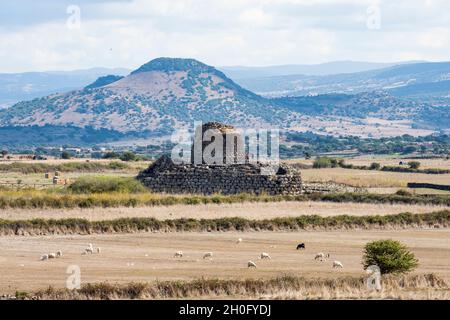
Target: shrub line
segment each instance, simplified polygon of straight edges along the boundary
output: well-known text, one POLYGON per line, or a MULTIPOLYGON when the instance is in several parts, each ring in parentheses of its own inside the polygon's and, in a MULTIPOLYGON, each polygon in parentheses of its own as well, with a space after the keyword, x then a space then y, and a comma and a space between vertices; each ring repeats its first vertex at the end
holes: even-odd
POLYGON ((237 217, 231 218, 203 219, 188 219, 160 220, 153 218, 123 218, 111 220, 95 221, 75 218, 71 219, 43 219, 21 220, 0 220, 0 235, 9 235, 52 234, 87 234, 149 232, 211 232, 216 231, 220 232, 231 231, 289 231, 313 229, 353 229, 357 228, 368 229, 375 228, 379 229, 386 228, 449 227, 450 223, 450 210, 442 211, 424 214, 416 214, 406 213, 383 216, 352 216, 346 215, 327 217, 314 215, 257 220, 251 220, 237 217))

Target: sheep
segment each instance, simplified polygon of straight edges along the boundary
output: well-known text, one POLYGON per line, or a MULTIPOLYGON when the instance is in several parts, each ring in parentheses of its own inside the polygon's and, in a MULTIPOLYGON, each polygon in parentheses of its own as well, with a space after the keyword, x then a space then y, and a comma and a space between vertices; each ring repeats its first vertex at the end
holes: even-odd
POLYGON ((58 258, 63 256, 61 255, 63 255, 61 250, 60 250, 56 252, 56 257, 58 258))
POLYGON ((49 259, 53 259, 57 257, 56 253, 49 253, 48 256, 49 259))
POLYGON ((208 252, 203 255, 203 259, 209 258, 212 259, 213 255, 213 253, 212 252, 208 252))
POLYGON ((260 255, 259 259, 268 259, 270 260, 271 258, 269 254, 264 252, 260 255))
POLYGON ((242 241, 242 238, 238 238, 236 242, 238 244, 242 243, 243 239, 242 241))
POLYGON ((174 258, 181 257, 179 258, 183 257, 183 252, 182 251, 178 251, 174 254, 174 258))
POLYGON ((343 264, 339 261, 334 261, 333 264, 333 268, 343 268, 343 264))
POLYGON ((49 255, 47 254, 45 254, 41 256, 40 259, 41 261, 48 260, 49 259, 49 255))
POLYGON ((82 253, 85 254, 93 254, 93 249, 89 247, 84 249, 86 250, 82 253))
POLYGON ((324 257, 325 259, 325 254, 321 252, 317 254, 316 255, 314 259, 317 260, 323 261, 324 257))
POLYGON ((299 245, 298 243, 297 250, 303 249, 306 249, 305 243, 300 243, 299 245))
POLYGON ((252 261, 248 261, 248 268, 257 268, 256 264, 252 261))

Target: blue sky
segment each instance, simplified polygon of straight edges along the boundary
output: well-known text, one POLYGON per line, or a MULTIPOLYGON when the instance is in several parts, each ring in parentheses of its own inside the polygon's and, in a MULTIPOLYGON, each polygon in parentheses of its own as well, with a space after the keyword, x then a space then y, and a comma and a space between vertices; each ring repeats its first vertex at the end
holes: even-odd
POLYGON ((95 67, 119 67, 134 68, 156 57, 162 56, 195 58, 214 66, 247 65, 309 64, 340 60, 391 62, 409 60, 424 60, 437 61, 450 60, 450 1, 446 0, 102 0, 39 0, 17 0, 0 2, 0 72, 13 72, 55 70, 67 70, 95 67), (80 10, 80 21, 74 12, 67 9, 73 4, 80 10))

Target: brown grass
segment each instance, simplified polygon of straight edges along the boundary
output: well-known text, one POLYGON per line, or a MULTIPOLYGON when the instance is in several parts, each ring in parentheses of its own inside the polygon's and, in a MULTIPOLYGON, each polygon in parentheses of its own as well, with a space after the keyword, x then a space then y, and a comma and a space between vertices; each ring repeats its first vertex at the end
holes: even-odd
POLYGON ((311 169, 302 171, 302 177, 304 181, 317 182, 324 182, 331 181, 346 184, 357 187, 372 188, 384 188, 397 187, 399 188, 406 187, 409 182, 440 184, 445 185, 449 184, 450 178, 450 174, 433 175, 414 173, 404 173, 392 172, 376 171, 360 170, 337 168, 330 168, 326 169, 311 169))
POLYGON ((259 280, 255 279, 239 280, 202 279, 190 281, 167 281, 148 283, 132 283, 121 285, 105 283, 84 285, 80 290, 58 290, 51 287, 45 290, 40 290, 31 294, 21 295, 23 297, 39 299, 78 300, 151 299, 192 299, 231 298, 260 299, 392 299, 450 299, 450 288, 447 282, 433 274, 424 275, 392 276, 382 277, 382 289, 378 291, 370 291, 365 284, 365 278, 348 277, 333 279, 309 278, 291 276, 287 275, 267 280, 259 280))
POLYGON ((244 203, 191 205, 156 206, 105 208, 101 207, 95 208, 86 208, 58 209, 54 208, 44 209, 20 209, 8 208, 0 211, 0 219, 12 220, 47 219, 58 219, 79 218, 86 219, 90 221, 109 220, 124 218, 151 217, 159 220, 188 218, 197 219, 210 219, 238 217, 249 219, 270 219, 282 217, 296 217, 306 215, 317 215, 323 217, 343 215, 359 216, 378 215, 391 215, 405 212, 422 213, 444 210, 449 208, 445 206, 396 204, 344 203, 322 202, 306 201, 304 202, 276 202, 260 203, 248 202, 244 203))

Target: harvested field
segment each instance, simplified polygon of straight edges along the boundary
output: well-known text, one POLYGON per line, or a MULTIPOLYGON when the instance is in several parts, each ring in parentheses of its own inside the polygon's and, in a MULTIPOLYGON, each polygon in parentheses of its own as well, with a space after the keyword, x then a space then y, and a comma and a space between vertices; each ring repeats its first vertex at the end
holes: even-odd
POLYGON ((302 177, 304 181, 315 182, 322 182, 333 181, 333 182, 346 184, 357 187, 374 188, 384 188, 397 187, 402 188, 406 187, 408 183, 412 182, 421 183, 430 183, 446 185, 450 184, 450 174, 429 175, 429 174, 374 171, 337 168, 328 168, 326 169, 310 169, 302 171, 302 177))
POLYGON ((0 219, 12 220, 47 219, 56 219, 79 218, 86 219, 90 221, 103 220, 111 220, 121 218, 149 217, 161 220, 186 218, 201 219, 209 219, 239 217, 249 219, 269 219, 283 217, 296 217, 304 215, 318 215, 323 217, 343 215, 361 216, 376 215, 390 215, 407 212, 412 213, 424 213, 445 210, 447 206, 423 205, 393 204, 347 203, 321 202, 306 201, 304 202, 280 202, 258 203, 248 202, 244 203, 193 205, 184 205, 141 207, 96 208, 56 209, 52 208, 46 209, 16 209, 8 208, 0 211, 0 219))
POLYGON ((0 293, 13 293, 18 290, 25 291, 44 289, 51 285, 57 288, 65 287, 67 275, 66 270, 69 265, 80 265, 82 283, 96 283, 103 282, 125 284, 132 282, 146 282, 158 280, 189 280, 202 278, 239 279, 269 279, 287 274, 300 277, 313 278, 334 279, 345 276, 361 277, 365 275, 361 262, 363 246, 370 241, 382 239, 394 239, 405 243, 414 253, 421 263, 414 274, 424 274, 433 273, 447 281, 450 280, 450 229, 434 229, 430 230, 365 231, 261 232, 194 233, 147 233, 119 235, 4 237, 0 237, 0 269, 9 271, 0 273, 0 293), (55 252, 60 249, 65 253, 62 258, 39 262, 40 255, 47 252, 55 252), (89 242, 102 248, 102 254, 80 255, 89 242), (329 260, 324 262, 314 261, 314 255, 318 252, 328 252, 332 255, 329 260), (331 266, 333 260, 339 260, 345 265, 343 270, 333 270, 331 266), (264 261, 256 259, 262 251, 270 253, 272 260, 264 261), (211 250, 214 254, 213 260, 202 260, 202 254, 211 250), (246 267, 248 259, 257 262, 258 268, 250 270, 246 267), (299 242, 305 242, 307 247, 305 251, 294 250, 299 242), (174 251, 184 251, 184 257, 177 259, 173 258, 174 251), (242 244, 235 244, 238 237, 243 239, 242 244))

